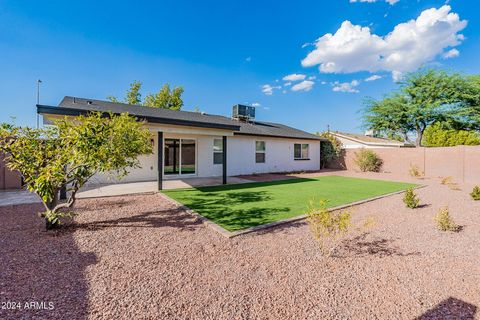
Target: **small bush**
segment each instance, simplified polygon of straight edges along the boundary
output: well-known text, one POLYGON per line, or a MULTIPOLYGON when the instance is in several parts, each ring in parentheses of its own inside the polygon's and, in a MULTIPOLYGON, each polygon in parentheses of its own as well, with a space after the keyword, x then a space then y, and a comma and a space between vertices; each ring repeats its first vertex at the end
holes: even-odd
POLYGON ((383 163, 383 162, 374 151, 367 149, 361 149, 361 150, 355 153, 355 162, 363 173, 368 171, 373 172, 379 172, 380 169, 383 163))
POLYGON ((479 186, 475 186, 470 194, 470 196, 471 196, 473 200, 480 200, 480 188, 479 186))
POLYGON ((445 177, 443 177, 441 181, 442 186, 443 185, 447 185, 453 183, 453 178, 449 176, 445 177))
POLYGON ((449 213, 448 206, 444 208, 440 209, 438 214, 436 215, 435 220, 437 224, 437 228, 442 231, 449 231, 456 232, 460 231, 460 226, 456 224, 452 218, 451 218, 449 213))
POLYGON ((405 193, 404 196, 403 201, 405 204, 407 208, 409 208, 413 209, 418 207, 420 200, 417 195, 414 191, 413 188, 408 188, 405 193))
POLYGON ((328 201, 324 200, 319 201, 318 205, 312 200, 309 205, 307 213, 307 222, 308 222, 313 236, 319 243, 323 255, 330 255, 335 248, 337 239, 343 234, 346 233, 350 226, 351 214, 348 210, 336 211, 329 211, 327 208, 328 201), (330 249, 327 245, 331 245, 330 249))
POLYGON ((411 165, 409 171, 410 176, 417 178, 423 177, 424 173, 415 165, 411 165))

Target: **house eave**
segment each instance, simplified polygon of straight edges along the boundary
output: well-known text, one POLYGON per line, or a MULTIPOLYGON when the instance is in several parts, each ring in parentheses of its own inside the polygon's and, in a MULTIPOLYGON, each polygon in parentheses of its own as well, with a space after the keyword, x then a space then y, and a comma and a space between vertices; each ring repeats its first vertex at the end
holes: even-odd
MULTIPOLYGON (((210 123, 194 121, 173 119, 170 118, 154 117, 131 114, 133 116, 141 120, 144 120, 149 123, 167 124, 174 125, 178 125, 217 129, 221 129, 235 131, 241 130, 239 126, 215 123, 210 123)), ((54 106, 42 105, 36 104, 38 114, 72 116, 87 115, 88 113, 97 112, 96 110, 90 110, 69 108, 54 106)), ((106 116, 109 114, 105 112, 97 111, 106 116)), ((111 112, 114 114, 118 114, 119 113, 111 112)))

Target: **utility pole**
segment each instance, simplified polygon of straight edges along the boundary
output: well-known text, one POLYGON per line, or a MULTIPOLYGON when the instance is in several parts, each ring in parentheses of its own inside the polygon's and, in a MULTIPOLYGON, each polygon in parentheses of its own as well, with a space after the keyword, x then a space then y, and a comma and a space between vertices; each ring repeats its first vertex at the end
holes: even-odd
MULTIPOLYGON (((40 102, 40 85, 42 82, 39 78, 37 81, 37 106, 40 102)), ((37 130, 39 127, 39 115, 37 111, 37 130)))

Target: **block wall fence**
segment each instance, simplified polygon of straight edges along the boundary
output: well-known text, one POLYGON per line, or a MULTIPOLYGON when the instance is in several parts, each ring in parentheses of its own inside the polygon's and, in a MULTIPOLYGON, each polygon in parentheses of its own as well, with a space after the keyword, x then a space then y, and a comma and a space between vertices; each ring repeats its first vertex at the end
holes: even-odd
MULTIPOLYGON (((383 161, 382 172, 388 172, 402 175, 409 176, 409 170, 412 165, 417 166, 421 172, 422 170, 426 177, 443 177, 450 176, 455 180, 460 182, 475 183, 480 183, 480 146, 454 146, 456 147, 420 148, 394 148, 372 149, 383 161)), ((355 153, 360 149, 344 149, 343 156, 340 160, 328 164, 326 168, 339 169, 344 169, 356 171, 359 170, 354 161, 355 153)))

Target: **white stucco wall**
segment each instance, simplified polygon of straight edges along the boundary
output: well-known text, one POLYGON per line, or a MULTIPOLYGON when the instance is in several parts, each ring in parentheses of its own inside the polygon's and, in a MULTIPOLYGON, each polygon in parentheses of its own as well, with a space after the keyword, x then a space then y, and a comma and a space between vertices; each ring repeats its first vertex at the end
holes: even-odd
POLYGON ((277 138, 258 137, 250 136, 235 136, 228 138, 227 149, 227 171, 228 175, 239 175, 257 173, 295 171, 320 170, 320 141, 277 138), (294 160, 294 143, 309 144, 309 160, 294 160), (266 145, 265 150, 265 163, 255 163, 255 141, 265 141, 266 145))
MULTIPOLYGON (((228 136, 227 141, 227 175, 231 176, 258 173, 279 172, 320 170, 320 141, 248 136, 228 136), (309 160, 294 160, 294 143, 309 144, 309 160), (255 163, 255 141, 265 141, 266 145, 265 158, 265 163, 255 163)), ((176 134, 166 131, 163 138, 173 138, 196 139, 196 177, 210 177, 222 175, 222 164, 213 164, 213 142, 215 138, 222 139, 221 135, 176 134)), ((153 154, 139 157, 141 168, 131 169, 129 174, 120 181, 111 178, 107 175, 95 175, 89 183, 104 183, 152 181, 157 180, 157 134, 153 131, 152 138, 154 142, 153 154)), ((179 177, 163 175, 165 179, 179 177)))

